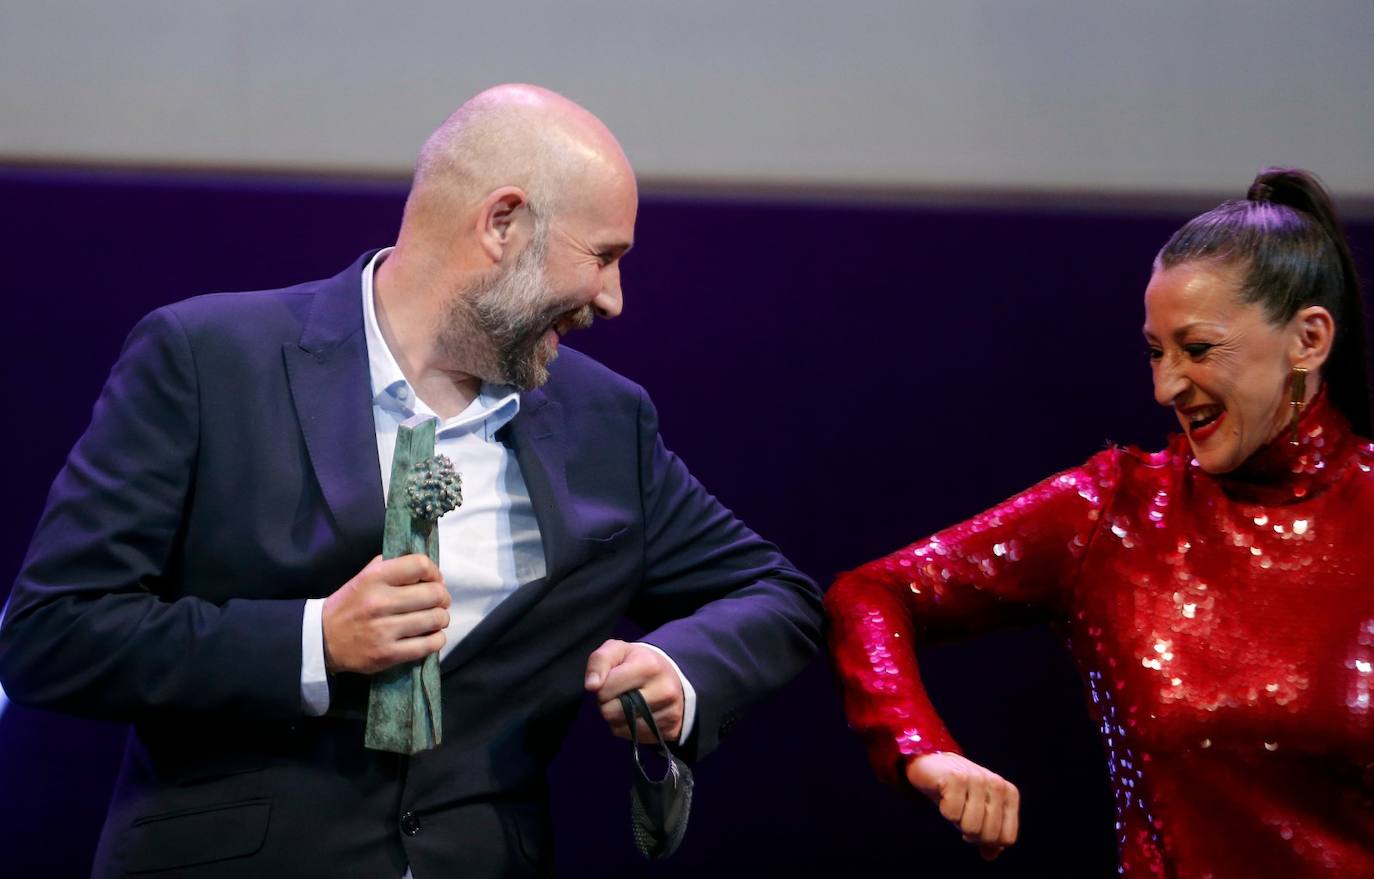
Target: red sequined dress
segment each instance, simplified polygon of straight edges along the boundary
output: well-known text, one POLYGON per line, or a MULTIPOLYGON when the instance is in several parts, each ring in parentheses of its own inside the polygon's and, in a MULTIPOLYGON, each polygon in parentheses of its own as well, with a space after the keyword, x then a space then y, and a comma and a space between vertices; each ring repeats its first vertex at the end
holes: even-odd
POLYGON ((1200 470, 1180 434, 1159 454, 1112 448, 955 527, 843 575, 827 594, 831 648, 850 723, 865 739, 876 771, 890 783, 902 784, 905 758, 939 750, 959 751, 922 688, 912 644, 950 624, 963 630, 1004 617, 1007 602, 1033 605, 1067 634, 1105 740, 1116 803, 1121 874, 1130 877, 1239 879, 1374 876, 1374 466, 1374 447, 1354 436, 1344 418, 1319 395, 1302 419, 1298 446, 1285 434, 1252 457, 1239 471, 1216 478, 1200 470))

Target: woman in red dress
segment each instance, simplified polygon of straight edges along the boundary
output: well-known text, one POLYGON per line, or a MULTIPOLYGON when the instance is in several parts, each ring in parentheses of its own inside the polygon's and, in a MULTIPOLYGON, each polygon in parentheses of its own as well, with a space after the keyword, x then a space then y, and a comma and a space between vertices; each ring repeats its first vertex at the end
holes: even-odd
POLYGON ((1121 875, 1234 879, 1374 876, 1374 472, 1364 311, 1350 253, 1324 189, 1306 172, 1270 168, 1257 177, 1245 201, 1228 202, 1186 224, 1162 248, 1145 294, 1145 329, 1157 403, 1174 409, 1183 431, 1157 454, 1113 447, 976 517, 841 576, 827 595, 831 649, 851 726, 864 737, 876 772, 890 782, 922 791, 987 857, 1016 841, 1019 803, 1014 785, 962 756, 922 688, 913 647, 950 626, 963 630, 1006 617, 1007 604, 1033 606, 1067 633, 1105 740, 1115 797, 1121 875))

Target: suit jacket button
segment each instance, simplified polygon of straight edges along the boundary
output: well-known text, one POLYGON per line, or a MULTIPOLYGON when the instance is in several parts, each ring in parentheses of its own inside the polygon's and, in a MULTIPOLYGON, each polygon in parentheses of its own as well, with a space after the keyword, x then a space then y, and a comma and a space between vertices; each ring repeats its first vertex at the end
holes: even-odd
POLYGON ((415 836, 419 833, 421 826, 419 819, 412 811, 406 811, 401 815, 399 824, 402 832, 408 836, 415 836))

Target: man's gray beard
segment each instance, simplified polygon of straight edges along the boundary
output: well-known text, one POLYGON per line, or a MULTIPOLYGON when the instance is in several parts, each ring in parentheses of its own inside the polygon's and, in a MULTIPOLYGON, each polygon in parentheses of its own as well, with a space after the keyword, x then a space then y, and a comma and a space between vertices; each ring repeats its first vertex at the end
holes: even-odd
POLYGON ((563 317, 574 328, 590 326, 595 315, 589 306, 573 309, 566 303, 547 304, 548 287, 544 267, 547 251, 547 234, 536 234, 509 269, 478 281, 471 289, 452 298, 438 341, 454 362, 467 364, 470 371, 482 380, 530 391, 548 381, 548 365, 558 353, 543 340, 546 330, 563 317))

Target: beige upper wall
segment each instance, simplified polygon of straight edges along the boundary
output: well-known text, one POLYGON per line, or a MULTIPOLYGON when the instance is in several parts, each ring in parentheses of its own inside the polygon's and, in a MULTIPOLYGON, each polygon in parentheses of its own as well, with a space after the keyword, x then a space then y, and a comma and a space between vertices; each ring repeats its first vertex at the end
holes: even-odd
POLYGON ((1236 191, 1261 164, 1288 163, 1314 168, 1341 194, 1374 197, 1374 0, 941 0, 893 2, 783 0, 549 0, 480 4, 441 0, 365 3, 355 0, 0 0, 0 158, 405 173, 422 138, 464 97, 495 81, 524 80, 548 85, 584 103, 611 124, 646 180, 932 188, 1112 190, 1157 193, 1236 191))

